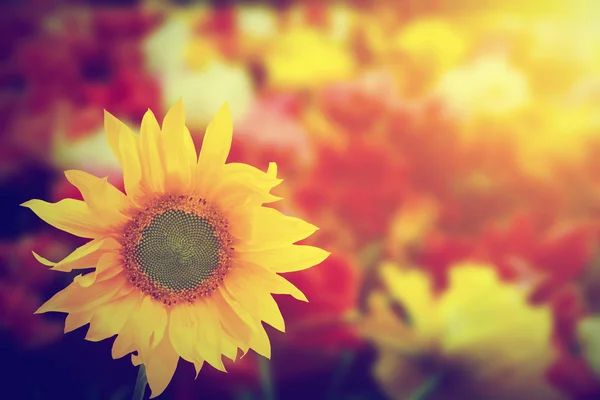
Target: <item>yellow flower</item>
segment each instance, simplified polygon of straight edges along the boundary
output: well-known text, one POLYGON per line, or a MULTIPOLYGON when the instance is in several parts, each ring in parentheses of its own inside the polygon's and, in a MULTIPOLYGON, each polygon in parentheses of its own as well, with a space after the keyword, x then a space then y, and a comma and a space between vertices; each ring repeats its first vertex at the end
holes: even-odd
POLYGON ((406 86, 410 94, 425 94, 429 88, 443 72, 459 64, 466 56, 469 45, 468 39, 462 30, 449 21, 436 18, 419 19, 411 23, 398 32, 395 36, 391 38, 392 62, 401 67, 403 86, 406 86))
POLYGON ((218 52, 214 45, 205 39, 197 36, 193 28, 205 17, 208 11, 205 7, 189 7, 184 10, 171 11, 161 26, 144 40, 143 47, 147 68, 156 75, 162 75, 188 69, 192 70, 200 68, 210 61, 218 58, 218 52))
POLYGON ((549 105, 541 104, 526 115, 527 119, 521 121, 516 130, 515 143, 519 162, 523 171, 539 179, 551 180, 556 178, 553 174, 553 169, 548 167, 556 163, 575 165, 583 161, 587 146, 598 138, 598 123, 596 107, 592 105, 574 105, 563 102, 557 105, 549 105))
POLYGON ((524 108, 532 101, 532 96, 527 78, 524 73, 510 65, 506 57, 493 55, 480 58, 471 63, 449 71, 440 79, 435 90, 436 94, 444 99, 449 108, 463 118, 473 118, 490 116, 495 117, 504 116, 524 108))
POLYGON ((342 80, 351 78, 355 71, 355 62, 347 48, 343 46, 332 38, 314 29, 297 27, 299 28, 292 28, 287 32, 283 33, 268 51, 265 60, 269 81, 272 86, 283 89, 288 88, 296 88, 317 87, 328 82, 342 80))
POLYGON ((115 158, 110 148, 106 142, 104 133, 99 127, 98 130, 93 131, 81 138, 71 139, 66 136, 63 131, 59 130, 54 134, 52 145, 52 160, 55 166, 61 168, 88 168, 98 171, 120 171, 121 167, 115 158))
POLYGON ((240 5, 236 12, 237 22, 239 26, 240 33, 244 38, 263 39, 271 39, 277 35, 277 16, 274 10, 270 7, 259 5, 240 5))
POLYGON ((263 205, 279 199, 268 192, 282 181, 276 177, 277 166, 272 162, 266 173, 246 164, 226 163, 232 139, 232 122, 228 106, 222 106, 207 128, 199 157, 186 127, 183 104, 180 100, 167 114, 160 127, 151 110, 144 115, 139 136, 109 113, 105 113, 105 128, 109 144, 122 165, 126 195, 102 179, 77 170, 66 171, 66 178, 81 191, 84 201, 65 199, 55 204, 33 199, 23 204, 45 221, 64 231, 91 240, 61 261, 51 262, 34 253, 39 261, 59 271, 94 268, 93 272, 78 275, 71 284, 44 304, 36 313, 52 311, 68 313, 65 328, 66 333, 89 323, 86 340, 99 341, 117 335, 112 350, 113 359, 134 352, 133 365, 144 363, 153 398, 163 392, 173 375, 180 357, 194 364, 198 373, 205 362, 224 372, 222 355, 234 361, 240 348, 244 354, 251 348, 265 357, 270 357, 270 343, 261 320, 284 332, 284 321, 271 293, 289 294, 300 300, 307 301, 301 292, 279 274, 308 268, 323 261, 330 254, 318 248, 292 244, 315 233, 317 228, 302 220, 284 215, 263 205))
POLYGON ((488 399, 552 399, 561 397, 547 386, 543 378, 546 368, 551 360, 551 311, 547 308, 533 308, 527 305, 527 292, 500 282, 492 268, 472 263, 463 263, 455 266, 451 273, 449 288, 439 296, 434 295, 430 282, 424 274, 415 270, 403 270, 392 264, 383 264, 381 272, 389 294, 387 298, 381 293, 377 293, 370 299, 372 311, 363 327, 364 334, 377 345, 380 356, 375 369, 375 376, 391 398, 402 399, 429 378, 436 377, 438 387, 427 399, 483 398, 488 399), (407 318, 400 318, 392 311, 394 304, 402 306, 407 318))
POLYGON ((205 128, 222 103, 227 102, 230 108, 233 120, 236 124, 249 112, 255 100, 255 91, 250 73, 244 66, 215 59, 205 64, 201 69, 195 70, 186 68, 179 70, 174 70, 164 74, 161 78, 162 82, 163 103, 169 105, 175 103, 180 96, 194 113, 189 115, 187 119, 188 126, 194 131, 205 128))
POLYGON ((434 227, 439 213, 439 205, 435 199, 424 197, 422 198, 417 198, 400 208, 392 218, 389 234, 387 236, 388 247, 391 254, 402 256, 404 252, 419 244, 434 227))

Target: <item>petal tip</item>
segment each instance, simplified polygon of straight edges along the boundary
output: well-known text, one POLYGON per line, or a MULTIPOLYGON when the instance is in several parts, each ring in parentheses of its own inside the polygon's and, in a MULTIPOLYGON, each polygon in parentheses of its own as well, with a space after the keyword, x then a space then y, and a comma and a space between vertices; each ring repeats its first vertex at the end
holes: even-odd
POLYGON ((229 102, 224 102, 218 110, 213 118, 214 119, 218 117, 222 119, 228 123, 228 124, 232 124, 232 117, 230 107, 228 103, 229 102))
POLYGON ((21 207, 31 208, 32 203, 36 202, 34 201, 36 200, 29 200, 27 201, 26 201, 20 204, 21 207))
POLYGON ((119 121, 120 122, 115 116, 105 109, 104 110, 104 119, 106 123, 109 120, 115 121, 119 121))
POLYGON ((32 251, 32 254, 37 261, 46 266, 53 267, 57 264, 46 259, 38 254, 34 251, 32 251))
POLYGON ((36 315, 45 313, 49 310, 43 305, 42 305, 32 314, 36 315))

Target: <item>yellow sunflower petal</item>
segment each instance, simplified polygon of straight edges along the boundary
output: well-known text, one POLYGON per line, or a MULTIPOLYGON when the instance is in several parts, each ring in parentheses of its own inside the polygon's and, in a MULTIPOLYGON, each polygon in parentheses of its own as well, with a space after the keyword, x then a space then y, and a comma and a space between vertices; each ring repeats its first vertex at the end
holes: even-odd
POLYGON ((132 353, 131 358, 132 365, 137 367, 143 363, 141 356, 134 354, 133 355, 132 353))
POLYGON ((225 372, 226 370, 221 358, 221 347, 220 338, 221 330, 218 323, 218 319, 209 303, 201 299, 195 303, 193 309, 196 314, 196 318, 204 323, 200 324, 198 329, 196 338, 197 342, 196 350, 200 359, 203 359, 218 370, 225 372))
POLYGON ((204 364, 204 363, 203 359, 202 361, 194 362, 194 366, 196 371, 195 379, 197 379, 198 376, 204 364))
POLYGON ((261 323, 257 330, 252 332, 253 334, 250 340, 250 347, 255 350, 258 354, 263 356, 268 359, 272 358, 271 357, 271 346, 269 338, 261 323))
POLYGON ((93 342, 104 340, 117 334, 123 327, 134 311, 137 307, 141 297, 136 290, 128 295, 99 307, 95 311, 90 323, 90 327, 86 335, 85 339, 93 342))
POLYGON ((267 323, 280 331, 285 332, 285 323, 277 304, 268 291, 248 285, 253 281, 246 278, 243 273, 236 274, 231 272, 224 280, 223 285, 231 297, 239 302, 249 313, 253 313, 256 317, 267 323))
POLYGON ((169 335, 165 335, 148 354, 144 353, 142 356, 146 367, 146 373, 151 392, 151 399, 156 397, 163 392, 171 380, 177 367, 179 356, 172 346, 169 335))
POLYGON ((100 256, 96 266, 96 270, 80 277, 77 281, 82 287, 88 287, 95 283, 98 277, 104 274, 114 268, 116 273, 117 273, 123 270, 121 257, 117 254, 113 253, 105 253, 100 256))
POLYGON ((111 300, 120 290, 124 285, 128 284, 125 276, 121 274, 110 279, 96 283, 88 287, 83 287, 75 281, 61 291, 56 294, 39 308, 34 314, 38 314, 52 311, 61 312, 81 312, 93 309, 111 300))
POLYGON ((277 176, 278 167, 276 163, 274 162, 270 162, 268 167, 267 174, 268 175, 273 178, 276 178, 277 176))
POLYGON ((258 330, 260 324, 238 301, 231 297, 225 288, 220 287, 213 294, 211 300, 219 312, 219 317, 225 331, 236 341, 236 345, 241 349, 244 354, 248 351, 253 334, 258 330))
POLYGON ((253 251, 239 252, 239 258, 244 261, 255 264, 264 266, 275 272, 281 273, 298 271, 307 269, 320 263, 328 257, 330 253, 317 247, 302 245, 291 245, 276 249, 260 251, 253 251))
POLYGON ((158 302, 151 297, 146 295, 142 300, 139 309, 133 314, 131 319, 135 327, 134 340, 137 348, 144 352, 151 348, 155 347, 162 339, 165 335, 168 323, 168 314, 163 304, 158 302))
POLYGON ((89 323, 93 315, 93 310, 89 310, 84 312, 74 313, 69 313, 66 318, 65 321, 64 333, 67 333, 77 329, 89 323))
POLYGON ((120 136, 121 130, 125 125, 119 120, 107 111, 105 109, 104 114, 104 127, 108 143, 117 159, 122 166, 122 159, 119 142, 120 142, 120 136))
POLYGON ((217 344, 218 333, 216 331, 218 321, 212 318, 203 300, 200 300, 192 305, 185 304, 174 307, 171 311, 169 325, 169 334, 173 346, 179 355, 186 360, 195 363, 206 361, 221 371, 226 371, 222 362, 220 348, 217 344))
POLYGON ((242 242, 237 248, 248 250, 266 250, 278 248, 287 245, 292 244, 308 237, 317 231, 317 227, 301 219, 285 215, 277 210, 267 207, 256 207, 252 217, 253 228, 252 235, 248 240, 242 242))
POLYGON ((198 159, 197 168, 197 177, 200 188, 204 188, 207 180, 219 170, 226 161, 231 147, 233 130, 232 118, 228 104, 224 103, 215 115, 207 127, 198 159))
POLYGON ((234 341, 228 333, 222 331, 221 336, 221 350, 223 355, 234 362, 237 359, 238 349, 234 341))
POLYGON ((285 278, 272 271, 257 265, 246 263, 239 267, 243 269, 243 273, 250 283, 250 287, 261 287, 273 294, 287 294, 292 296, 296 299, 301 301, 308 302, 308 300, 304 294, 295 286, 285 278))
POLYGON ((56 203, 50 203, 40 200, 35 199, 26 202, 20 205, 30 209, 41 219, 51 225, 59 229, 77 236, 85 238, 98 238, 110 233, 106 221, 98 219, 90 210, 86 203, 82 201, 71 199, 64 199, 56 203))
POLYGON ((161 133, 159 124, 151 110, 148 110, 144 115, 142 120, 140 134, 140 145, 142 164, 144 175, 144 181, 152 193, 164 193, 165 175, 159 149, 160 137, 161 133))
POLYGON ((111 355, 113 359, 117 359, 122 357, 136 350, 137 350, 134 340, 135 328, 136 330, 135 324, 130 319, 119 332, 112 346, 111 355))
POLYGON ((75 269, 85 269, 95 267, 101 256, 106 253, 117 250, 120 246, 118 242, 111 238, 102 238, 93 240, 79 247, 61 261, 57 262, 53 262, 46 259, 33 252, 34 257, 43 264, 50 267, 54 270, 65 272, 69 272, 75 269))
POLYGON ((124 224, 129 219, 119 212, 133 206, 126 195, 109 183, 107 178, 99 178, 83 171, 75 170, 69 170, 64 172, 67 180, 80 191, 81 195, 91 211, 103 216, 108 216, 124 224))
POLYGON ((270 194, 270 190, 280 184, 282 180, 249 165, 238 163, 230 163, 224 165, 220 174, 218 181, 213 188, 204 190, 209 199, 218 203, 222 209, 226 210, 246 204, 250 200, 257 205, 274 202, 281 199, 278 197, 270 194))
POLYGON ((182 100, 180 99, 167 113, 163 121, 162 132, 160 136, 161 143, 162 157, 165 172, 166 186, 166 190, 171 191, 175 191, 189 188, 191 182, 193 171, 195 170, 197 157, 193 142, 189 133, 185 126, 185 114, 182 100))
POLYGON ((132 132, 124 124, 119 135, 119 148, 122 162, 124 186, 127 194, 130 198, 134 200, 142 196, 142 169, 139 151, 139 137, 132 132))
POLYGON ((191 305, 187 304, 182 304, 172 308, 170 314, 168 327, 170 340, 176 352, 184 359, 192 363, 196 361, 195 355, 195 351, 197 332, 199 328, 199 322, 191 305))

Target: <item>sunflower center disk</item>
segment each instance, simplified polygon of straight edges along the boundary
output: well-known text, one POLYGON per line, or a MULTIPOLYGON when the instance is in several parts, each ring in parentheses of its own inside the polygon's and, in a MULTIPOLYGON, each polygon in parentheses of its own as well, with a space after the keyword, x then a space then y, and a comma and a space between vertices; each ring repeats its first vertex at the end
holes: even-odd
POLYGON ((220 213, 201 198, 190 196, 168 196, 156 201, 136 214, 124 232, 122 244, 124 263, 129 275, 130 282, 147 294, 167 304, 175 303, 181 300, 194 301, 197 297, 207 295, 217 288, 230 266, 232 247, 232 239, 227 230, 228 226, 227 222, 220 213))
POLYGON ((210 278, 219 265, 219 249, 221 245, 215 234, 215 230, 206 219, 177 210, 170 210, 156 216, 149 226, 143 230, 141 240, 136 249, 136 254, 141 270, 148 276, 162 286, 175 291, 180 291, 197 287, 200 283, 210 278))

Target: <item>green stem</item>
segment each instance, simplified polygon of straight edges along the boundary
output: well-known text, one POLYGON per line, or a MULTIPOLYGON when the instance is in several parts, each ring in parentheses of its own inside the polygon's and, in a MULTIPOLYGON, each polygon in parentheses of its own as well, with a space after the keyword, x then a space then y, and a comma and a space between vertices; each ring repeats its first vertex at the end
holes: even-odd
POLYGON ((272 377, 270 364, 270 360, 263 357, 259 357, 259 363, 260 377, 261 385, 264 396, 264 400, 275 400, 273 381, 272 377))
POLYGON ((145 365, 141 364, 139 367, 138 373, 136 381, 133 395, 132 400, 144 400, 145 389, 147 384, 147 378, 145 370, 145 365))
POLYGON ((342 352, 338 366, 336 369, 332 382, 327 394, 326 399, 333 400, 337 398, 338 391, 341 387, 343 382, 346 375, 349 371, 356 357, 355 353, 351 351, 347 350, 342 352))
POLYGON ((440 384, 442 380, 442 376, 440 373, 429 378, 408 397, 407 400, 424 400, 431 395, 438 389, 440 384))

